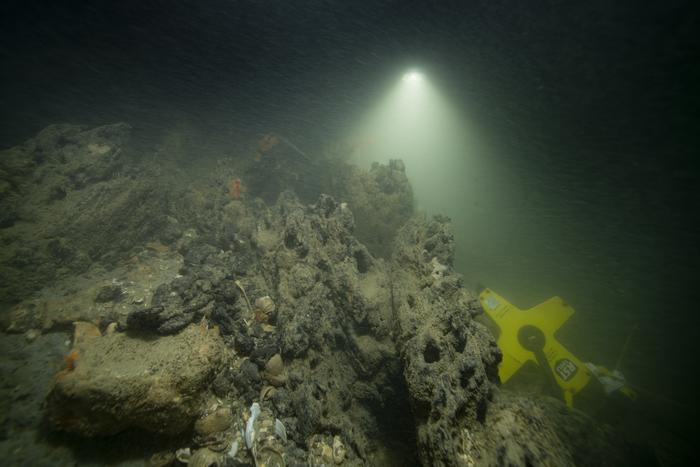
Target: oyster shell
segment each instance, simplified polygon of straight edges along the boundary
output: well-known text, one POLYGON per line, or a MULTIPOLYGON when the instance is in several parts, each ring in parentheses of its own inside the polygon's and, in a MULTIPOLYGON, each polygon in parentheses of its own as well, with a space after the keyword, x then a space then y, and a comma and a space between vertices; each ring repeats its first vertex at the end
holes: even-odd
POLYGON ((270 409, 261 409, 258 403, 254 403, 251 409, 251 416, 248 420, 246 426, 246 442, 255 460, 255 465, 259 467, 285 467, 285 454, 286 430, 282 422, 275 418, 270 409), (250 437, 248 432, 250 430, 250 437))
POLYGON ((268 361, 265 366, 265 369, 262 376, 273 386, 277 387, 282 386, 287 382, 287 376, 284 370, 284 364, 280 354, 274 354, 268 361))
POLYGON ((171 466, 176 459, 176 455, 171 451, 161 451, 153 454, 149 459, 147 463, 147 467, 166 467, 171 466))
POLYGON ((219 407, 219 408, 197 420, 194 427, 197 434, 201 436, 207 436, 218 432, 222 432, 229 428, 233 421, 233 417, 230 408, 226 407, 219 407))
POLYGON ((322 435, 317 434, 312 436, 308 442, 309 445, 307 461, 308 465, 315 467, 328 466, 334 462, 333 455, 333 449, 327 439, 322 435))
POLYGON ((219 467, 225 465, 225 460, 224 456, 205 447, 194 452, 189 460, 188 466, 192 467, 219 467))
POLYGON ((276 308, 274 301, 268 296, 264 296, 256 299, 255 304, 256 309, 261 311, 268 315, 274 312, 276 308))
POLYGON ((273 386, 269 385, 262 387, 259 398, 261 402, 262 402, 269 398, 273 396, 276 391, 276 390, 273 386))
POLYGON ((267 323, 271 318, 273 318, 276 307, 273 300, 268 296, 264 296, 259 298, 255 300, 255 308, 254 312, 256 321, 263 323, 267 323))
POLYGON ((344 461, 347 451, 339 436, 335 435, 333 438, 332 453, 332 457, 335 464, 340 464, 344 461))
POLYGON ((282 374, 284 370, 284 366, 283 361, 280 354, 274 354, 268 361, 265 366, 265 371, 271 375, 276 376, 282 374))

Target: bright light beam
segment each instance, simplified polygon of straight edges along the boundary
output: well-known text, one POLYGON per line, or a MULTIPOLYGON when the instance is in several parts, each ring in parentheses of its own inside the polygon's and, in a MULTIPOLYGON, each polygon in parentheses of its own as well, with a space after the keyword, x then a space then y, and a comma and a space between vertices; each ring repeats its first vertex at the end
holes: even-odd
POLYGON ((464 192, 467 186, 464 175, 475 169, 474 162, 470 156, 478 151, 472 131, 473 126, 469 120, 457 110, 436 86, 429 76, 414 68, 405 71, 394 81, 381 100, 349 131, 348 145, 352 150, 351 160, 360 166, 369 168, 373 162, 387 163, 391 159, 401 158, 405 163, 407 174, 412 185, 418 206, 430 212, 446 212, 446 207, 454 202, 454 193, 464 192))
POLYGON ((405 73, 403 77, 403 81, 410 83, 417 83, 422 81, 424 76, 420 73, 416 71, 410 71, 406 73, 405 73))

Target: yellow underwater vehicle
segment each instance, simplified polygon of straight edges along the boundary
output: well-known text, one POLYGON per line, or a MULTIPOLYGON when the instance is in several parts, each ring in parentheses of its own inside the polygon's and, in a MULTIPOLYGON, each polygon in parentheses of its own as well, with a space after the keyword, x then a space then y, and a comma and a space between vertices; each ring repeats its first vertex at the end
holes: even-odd
POLYGON ((505 383, 527 362, 534 362, 548 375, 553 384, 561 390, 562 397, 569 407, 574 407, 574 398, 595 381, 599 382, 606 396, 618 393, 631 400, 636 399, 636 393, 627 384, 624 377, 618 370, 610 371, 604 367, 589 363, 585 363, 570 352, 556 339, 555 333, 574 313, 574 309, 559 297, 555 296, 532 308, 525 310, 521 310, 490 289, 485 289, 480 293, 479 298, 484 310, 500 329, 500 333, 497 343, 503 354, 503 359, 499 369, 500 383, 505 383))

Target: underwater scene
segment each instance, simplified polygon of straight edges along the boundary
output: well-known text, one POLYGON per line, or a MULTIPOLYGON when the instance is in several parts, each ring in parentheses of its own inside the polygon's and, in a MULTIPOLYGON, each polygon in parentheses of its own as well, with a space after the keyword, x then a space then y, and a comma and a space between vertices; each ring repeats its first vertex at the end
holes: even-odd
POLYGON ((4 0, 0 6, 0 466, 252 466, 679 466, 698 465, 700 278, 700 5, 691 1, 321 0, 95 0, 91 2, 4 0))

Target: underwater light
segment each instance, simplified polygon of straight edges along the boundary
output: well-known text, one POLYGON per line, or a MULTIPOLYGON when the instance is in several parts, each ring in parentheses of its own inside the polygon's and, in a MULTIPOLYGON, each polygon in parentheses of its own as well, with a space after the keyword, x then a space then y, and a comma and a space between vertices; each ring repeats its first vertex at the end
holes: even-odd
POLYGON ((393 70, 386 78, 387 88, 380 100, 349 130, 346 142, 351 152, 350 161, 369 170, 374 162, 389 164, 391 159, 399 158, 403 161, 416 198, 420 200, 420 208, 435 212, 443 212, 446 206, 453 206, 461 214, 461 207, 451 197, 456 192, 463 193, 470 184, 464 182, 467 164, 474 147, 474 141, 471 137, 471 126, 444 95, 435 81, 439 77, 426 65, 410 62, 406 67, 393 70))
POLYGON ((416 71, 410 71, 403 75, 403 81, 408 82, 415 83, 419 82, 423 80, 423 75, 420 73, 416 71))

